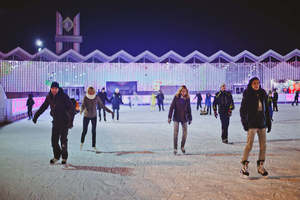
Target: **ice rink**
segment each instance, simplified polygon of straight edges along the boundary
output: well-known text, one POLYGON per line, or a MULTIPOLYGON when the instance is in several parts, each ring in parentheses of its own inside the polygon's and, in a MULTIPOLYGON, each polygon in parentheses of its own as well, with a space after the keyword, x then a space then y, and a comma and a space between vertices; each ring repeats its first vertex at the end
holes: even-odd
MULTIPOLYGON (((256 163, 258 155, 258 149, 257 136, 249 159, 250 179, 243 179, 239 176, 241 156, 245 145, 246 135, 242 128, 239 115, 239 105, 236 105, 229 128, 229 141, 234 143, 230 145, 221 143, 220 120, 211 115, 200 116, 193 104, 193 122, 188 128, 188 135, 186 145, 186 156, 180 152, 176 157, 173 153, 173 124, 167 124, 168 105, 165 112, 150 111, 150 106, 142 106, 131 109, 127 106, 121 106, 119 121, 112 121, 111 115, 107 113, 107 122, 97 122, 97 147, 100 152, 93 152, 91 145, 91 123, 83 149, 80 152, 80 140, 82 129, 82 116, 77 114, 75 119, 74 126, 69 133, 69 168, 65 168, 61 165, 50 165, 49 161, 53 156, 50 140, 51 136, 51 119, 48 111, 41 116, 36 125, 26 119, 8 125, 0 129, 0 200, 13 199, 54 199, 65 200, 70 199, 137 200, 185 200, 200 199, 211 200, 234 199, 257 199, 300 200, 300 106, 295 106, 279 104, 279 112, 274 114, 272 132, 267 134, 267 154, 265 166, 270 176, 266 179, 257 174, 256 163)), ((179 138, 181 142, 181 128, 179 138)))

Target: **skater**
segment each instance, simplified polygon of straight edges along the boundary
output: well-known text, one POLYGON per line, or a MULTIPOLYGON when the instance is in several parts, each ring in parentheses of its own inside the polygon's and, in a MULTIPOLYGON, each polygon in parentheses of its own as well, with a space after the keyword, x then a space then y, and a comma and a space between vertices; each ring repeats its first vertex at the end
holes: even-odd
MULTIPOLYGON (((103 105, 105 106, 107 100, 109 103, 109 99, 107 97, 107 92, 106 94, 104 86, 101 90, 102 91, 97 93, 98 98, 99 96, 101 100, 103 105)), ((101 110, 102 108, 103 110, 103 117, 105 122, 106 120, 106 114, 105 109, 103 109, 104 108, 98 106, 97 109, 98 107, 99 117, 99 121, 101 121, 101 110)))
POLYGON ((193 101, 196 97, 197 99, 197 107, 196 107, 198 111, 200 106, 200 108, 202 108, 202 104, 201 106, 202 100, 202 96, 200 92, 201 91, 197 92, 195 98, 194 96, 193 101))
POLYGON ((278 99, 278 95, 276 87, 274 90, 272 101, 273 99, 273 111, 278 112, 278 104, 277 106, 278 99))
MULTIPOLYGON (((273 99, 272 95, 272 91, 270 90, 268 94, 267 100, 268 104, 269 112, 271 121, 273 121, 273 115, 272 102, 274 102, 273 99)), ((274 107, 274 104, 273 105, 274 107)))
POLYGON ((156 101, 156 99, 155 101, 156 97, 154 93, 154 91, 151 96, 151 111, 155 111, 155 107, 156 101))
POLYGON ((115 109, 117 113, 117 120, 119 120, 119 114, 120 104, 123 104, 122 99, 122 97, 120 93, 119 94, 119 89, 117 88, 116 87, 115 92, 111 98, 110 101, 112 103, 112 107, 113 111, 112 119, 114 119, 115 109))
POLYGON ((32 114, 33 116, 32 112, 32 108, 35 103, 33 99, 33 95, 31 94, 29 94, 28 97, 26 105, 27 107, 28 113, 27 111, 28 115, 28 120, 31 120, 32 118, 32 114))
POLYGON ((184 84, 183 86, 181 86, 173 99, 173 100, 170 107, 168 117, 168 123, 171 123, 172 116, 173 116, 174 128, 174 153, 176 156, 177 152, 178 133, 179 131, 179 123, 181 123, 182 128, 182 132, 181 149, 182 153, 185 153, 185 148, 184 148, 187 136, 187 124, 191 124, 192 120, 192 115, 191 111, 190 98, 188 91, 188 90, 184 84))
POLYGON ((296 91, 295 93, 294 102, 293 100, 292 105, 293 107, 295 102, 297 107, 298 105, 299 91, 296 91))
POLYGON ((257 162, 257 167, 258 173, 263 176, 267 176, 268 174, 263 165, 264 165, 266 149, 266 127, 268 134, 271 130, 271 121, 269 111, 267 96, 265 90, 261 88, 259 79, 256 76, 249 81, 248 88, 244 91, 240 109, 240 114, 243 127, 246 132, 247 130, 247 143, 245 147, 241 163, 242 163, 242 168, 240 172, 243 176, 249 176, 248 165, 249 162, 248 159, 249 154, 252 148, 255 135, 257 132, 259 143, 259 154, 257 162))
POLYGON ((226 144, 228 144, 228 130, 230 119, 231 113, 232 115, 232 110, 234 110, 234 104, 232 96, 230 92, 226 91, 226 85, 224 84, 222 84, 220 88, 221 88, 220 91, 215 94, 215 96, 213 104, 213 108, 215 117, 217 118, 219 113, 222 126, 222 142, 226 144), (218 114, 217 111, 217 109, 218 110, 218 114), (217 108, 218 105, 218 109, 217 108))
POLYGON ((211 116, 211 94, 208 92, 206 95, 205 101, 205 105, 207 109, 207 115, 209 113, 211 116))
POLYGON ((80 113, 84 112, 83 125, 83 129, 82 133, 81 138, 80 150, 82 150, 86 134, 88 129, 88 125, 91 120, 92 126, 92 148, 96 151, 97 151, 96 144, 96 133, 97 115, 97 111, 96 107, 98 104, 98 108, 103 108, 101 109, 105 110, 113 115, 113 112, 109 109, 102 103, 101 98, 97 95, 96 94, 95 89, 91 86, 90 86, 87 91, 82 103, 80 113))
POLYGON ((158 106, 159 107, 159 111, 161 111, 161 108, 164 112, 164 102, 163 104, 164 99, 164 95, 162 91, 160 89, 159 92, 156 97, 158 106))
POLYGON ((59 87, 59 83, 55 82, 52 82, 50 91, 46 97, 45 101, 34 115, 33 122, 36 123, 39 116, 47 109, 50 104, 50 114, 53 118, 52 125, 52 134, 51 141, 53 149, 54 158, 50 159, 50 164, 54 164, 58 162, 61 156, 62 158, 62 164, 66 164, 68 157, 68 138, 67 140, 68 133, 68 129, 71 129, 73 126, 73 121, 75 114, 75 109, 68 95, 64 93, 62 88, 59 87), (58 144, 60 139, 61 146, 58 144))

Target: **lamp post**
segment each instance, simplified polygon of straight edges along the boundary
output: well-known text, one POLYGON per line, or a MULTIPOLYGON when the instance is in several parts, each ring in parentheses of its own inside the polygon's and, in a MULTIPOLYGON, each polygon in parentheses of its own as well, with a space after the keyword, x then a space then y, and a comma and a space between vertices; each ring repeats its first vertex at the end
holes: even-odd
POLYGON ((35 43, 38 48, 38 51, 41 51, 43 46, 43 42, 39 39, 37 39, 35 43))

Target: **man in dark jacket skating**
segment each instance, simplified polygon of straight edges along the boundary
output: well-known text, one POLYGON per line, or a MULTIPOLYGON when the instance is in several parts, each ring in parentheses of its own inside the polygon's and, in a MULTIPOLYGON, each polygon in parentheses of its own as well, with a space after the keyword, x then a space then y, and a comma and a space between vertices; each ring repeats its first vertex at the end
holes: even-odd
POLYGON ((50 91, 46 97, 45 101, 34 115, 33 122, 36 123, 38 118, 50 105, 50 110, 51 108, 50 114, 53 118, 52 125, 52 134, 51 141, 53 149, 54 158, 50 160, 50 164, 55 164, 62 156, 62 164, 66 164, 68 156, 67 145, 68 145, 68 141, 67 137, 68 133, 68 129, 73 127, 73 121, 75 113, 75 109, 68 95, 64 93, 62 89, 57 82, 52 82, 50 91), (59 143, 59 139, 61 143, 61 148, 59 143))
POLYGON ((197 108, 196 106, 197 110, 199 110, 199 107, 202 108, 202 104, 201 106, 202 100, 202 96, 200 92, 197 92, 194 98, 193 97, 193 101, 196 97, 197 99, 197 108))
MULTIPOLYGON (((109 99, 107 97, 107 92, 106 94, 105 89, 104 86, 101 90, 101 92, 99 92, 98 91, 97 96, 99 96, 104 106, 105 106, 105 102, 108 101, 109 103, 109 99)), ((105 122, 106 120, 106 113, 105 109, 102 108, 98 106, 99 117, 99 121, 101 121, 101 108, 103 111, 103 116, 105 122)))
POLYGON ((299 91, 297 91, 295 92, 294 101, 293 100, 292 105, 293 107, 295 102, 297 107, 298 105, 299 91))
POLYGON ((215 94, 215 96, 213 104, 213 108, 215 117, 217 118, 219 113, 222 126, 222 142, 226 144, 228 144, 228 129, 229 125, 230 117, 232 113, 232 110, 234 110, 234 104, 232 96, 230 92, 226 91, 226 85, 222 83, 220 91, 215 94))
POLYGON ((278 100, 278 96, 277 89, 274 89, 273 98, 272 97, 273 105, 273 111, 278 112, 278 105, 277 104, 278 100))
POLYGON ((28 120, 31 120, 32 118, 32 114, 33 116, 32 112, 32 108, 35 103, 33 99, 33 95, 31 94, 29 94, 28 97, 26 104, 28 111, 28 120))
POLYGON ((164 110, 164 101, 163 103, 164 99, 164 95, 160 89, 159 92, 156 97, 157 98, 157 102, 159 109, 160 112, 162 108, 163 112, 164 110))

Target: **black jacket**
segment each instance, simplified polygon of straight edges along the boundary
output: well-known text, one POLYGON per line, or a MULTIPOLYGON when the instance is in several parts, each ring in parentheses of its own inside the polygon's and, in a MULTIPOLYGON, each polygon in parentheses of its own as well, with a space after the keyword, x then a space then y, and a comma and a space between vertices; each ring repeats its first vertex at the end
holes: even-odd
POLYGON ((35 103, 32 97, 31 97, 27 99, 27 101, 26 105, 28 108, 32 108, 35 103))
MULTIPOLYGON (((99 92, 98 91, 97 96, 99 96, 103 104, 105 105, 106 100, 108 103, 109 101, 109 99, 107 97, 107 93, 105 92, 101 93, 103 92, 99 92)), ((100 107, 97 108, 100 109, 100 107)))
POLYGON ((44 102, 35 114, 34 117, 35 121, 50 105, 51 112, 50 110, 50 115, 51 115, 53 119, 52 124, 53 122, 53 127, 62 128, 72 128, 75 113, 75 109, 68 95, 63 92, 62 88, 59 88, 59 91, 54 97, 50 91, 48 94, 44 102))
POLYGON ((164 94, 162 93, 158 93, 158 95, 156 97, 159 104, 163 103, 164 99, 164 94))
POLYGON ((232 96, 230 92, 226 91, 220 91, 216 93, 215 96, 213 103, 213 107, 214 111, 217 111, 217 107, 218 105, 218 110, 219 114, 228 114, 229 110, 234 110, 234 104, 232 96))
POLYGON ((273 99, 274 102, 277 102, 278 100, 278 93, 276 92, 274 92, 273 99))
POLYGON ((264 89, 261 88, 257 91, 253 90, 251 86, 249 85, 248 84, 248 88, 244 91, 240 109, 240 113, 242 124, 245 130, 247 130, 250 128, 265 128, 267 127, 271 128, 271 120, 269 112, 268 98, 266 93, 264 89), (260 100, 262 104, 262 111, 258 111, 258 107, 259 101, 260 100))
POLYGON ((192 121, 192 117, 191 110, 190 101, 189 97, 188 99, 181 98, 180 96, 178 97, 175 96, 172 102, 170 107, 169 112, 168 118, 171 119, 173 114, 173 120, 173 121, 182 122, 184 122, 183 123, 192 121), (174 116, 173 113, 173 111, 174 112, 174 116))

